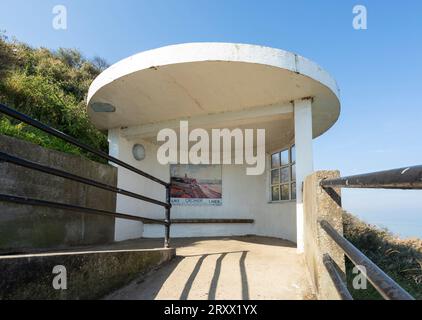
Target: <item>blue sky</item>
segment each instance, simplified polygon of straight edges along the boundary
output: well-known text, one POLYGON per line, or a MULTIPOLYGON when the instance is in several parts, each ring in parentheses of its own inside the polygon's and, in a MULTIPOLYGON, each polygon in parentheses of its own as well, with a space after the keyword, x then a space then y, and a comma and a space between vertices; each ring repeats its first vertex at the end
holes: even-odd
MULTIPOLYGON (((422 164, 422 79, 422 2, 418 0, 397 2, 376 0, 358 1, 341 0, 301 1, 201 0, 191 1, 183 0, 151 1, 99 0, 0 0, 0 29, 6 30, 7 34, 32 45, 51 48, 66 47, 79 48, 87 57, 100 56, 112 63, 137 52, 165 45, 185 42, 208 41, 251 43, 280 48, 300 54, 320 64, 336 78, 341 89, 342 113, 338 123, 327 133, 315 141, 315 169, 338 169, 345 175, 422 164), (52 29, 52 8, 58 4, 66 5, 68 12, 68 28, 65 32, 52 29), (359 3, 368 8, 368 30, 354 30, 352 26, 352 8, 359 3)), ((413 191, 346 190, 344 194, 344 204, 347 209, 368 221, 384 225, 404 235, 422 236, 422 193, 413 191)))

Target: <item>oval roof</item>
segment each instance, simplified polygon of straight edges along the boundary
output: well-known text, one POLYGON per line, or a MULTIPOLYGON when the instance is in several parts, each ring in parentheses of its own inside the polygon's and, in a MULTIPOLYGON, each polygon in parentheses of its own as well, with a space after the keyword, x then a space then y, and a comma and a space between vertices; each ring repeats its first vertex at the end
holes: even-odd
POLYGON ((237 111, 288 103, 297 99, 313 97, 313 129, 314 137, 321 135, 337 121, 340 111, 339 90, 335 80, 317 64, 303 57, 283 50, 254 45, 222 43, 191 43, 164 47, 139 53, 123 60, 113 65, 98 76, 91 85, 88 95, 88 113, 95 126, 100 129, 135 126, 220 113, 237 111), (94 112, 92 105, 111 104, 114 112, 94 112))

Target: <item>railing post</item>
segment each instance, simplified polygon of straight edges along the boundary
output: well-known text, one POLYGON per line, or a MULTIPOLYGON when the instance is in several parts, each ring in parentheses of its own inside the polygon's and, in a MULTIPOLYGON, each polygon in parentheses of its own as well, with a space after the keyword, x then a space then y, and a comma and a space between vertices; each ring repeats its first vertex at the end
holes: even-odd
POLYGON ((321 228, 318 221, 322 219, 329 221, 341 235, 343 231, 343 223, 342 216, 343 212, 339 204, 341 201, 341 195, 340 190, 333 190, 332 194, 328 194, 320 185, 320 180, 327 179, 336 178, 340 176, 339 171, 317 171, 306 178, 304 185, 304 238, 305 250, 304 255, 317 297, 322 300, 335 300, 342 299, 337 290, 327 270, 323 260, 323 255, 328 254, 337 265, 342 276, 345 274, 345 266, 344 253, 336 244, 321 228))
POLYGON ((166 210, 165 225, 165 241, 164 246, 165 248, 169 248, 170 246, 170 236, 171 216, 171 203, 170 192, 171 186, 170 184, 166 186, 166 201, 168 205, 165 210, 166 210))

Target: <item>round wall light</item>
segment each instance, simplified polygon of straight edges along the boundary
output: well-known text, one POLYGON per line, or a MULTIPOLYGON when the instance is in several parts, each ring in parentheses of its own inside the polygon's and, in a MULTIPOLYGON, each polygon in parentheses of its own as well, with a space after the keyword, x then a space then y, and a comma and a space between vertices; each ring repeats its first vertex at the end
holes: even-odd
POLYGON ((137 161, 141 161, 145 159, 146 154, 144 146, 140 144, 135 144, 132 149, 133 156, 137 161))
POLYGON ((111 113, 116 111, 116 109, 113 105, 106 103, 94 103, 90 105, 92 110, 95 112, 102 113, 111 113))

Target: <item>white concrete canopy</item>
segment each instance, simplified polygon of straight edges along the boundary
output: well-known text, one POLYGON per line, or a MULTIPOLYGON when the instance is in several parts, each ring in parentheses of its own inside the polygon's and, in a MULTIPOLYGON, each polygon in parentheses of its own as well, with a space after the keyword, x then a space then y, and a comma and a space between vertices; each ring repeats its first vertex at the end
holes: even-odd
POLYGON ((157 132, 163 127, 177 128, 178 120, 190 120, 194 127, 212 128, 261 128, 267 130, 267 151, 284 147, 294 140, 294 122, 292 101, 312 96, 312 129, 314 138, 322 134, 336 122, 340 113, 339 91, 335 80, 318 65, 298 55, 277 49, 253 45, 221 43, 192 43, 165 47, 140 53, 117 63, 102 73, 91 85, 88 96, 88 105, 92 106, 97 103, 111 104, 116 112, 96 112, 88 106, 89 117, 99 129, 127 128, 122 133, 128 138, 154 139, 157 132))
MULTIPOLYGON (((296 185, 296 200, 273 201, 270 188, 271 182, 271 170, 257 176, 247 176, 247 164, 240 165, 222 164, 222 206, 173 206, 172 219, 187 219, 246 218, 254 220, 254 224, 175 225, 172 229, 172 237, 241 235, 252 234, 282 238, 297 242, 299 252, 303 251, 303 203, 302 184, 305 177, 313 171, 312 140, 327 131, 337 120, 340 112, 339 91, 335 80, 318 65, 298 55, 277 49, 253 45, 220 43, 193 43, 165 47, 140 53, 119 62, 104 71, 91 85, 88 96, 88 113, 95 127, 109 132, 110 154, 165 181, 170 181, 170 164, 162 165, 157 161, 157 134, 162 129, 173 129, 178 133, 181 120, 189 120, 189 130, 201 128, 209 132, 213 129, 265 129, 265 157, 267 168, 271 169, 271 154, 296 144, 296 180, 289 181, 289 189, 296 185), (145 159, 137 162, 132 155, 132 146, 141 142, 145 148, 145 159)), ((165 202, 162 187, 135 175, 122 168, 118 168, 118 186, 165 202)), ((140 237, 158 237, 163 235, 162 226, 129 223, 118 219, 116 223, 116 241, 140 237)), ((134 213, 158 219, 162 218, 161 208, 117 195, 117 211, 134 213)))

